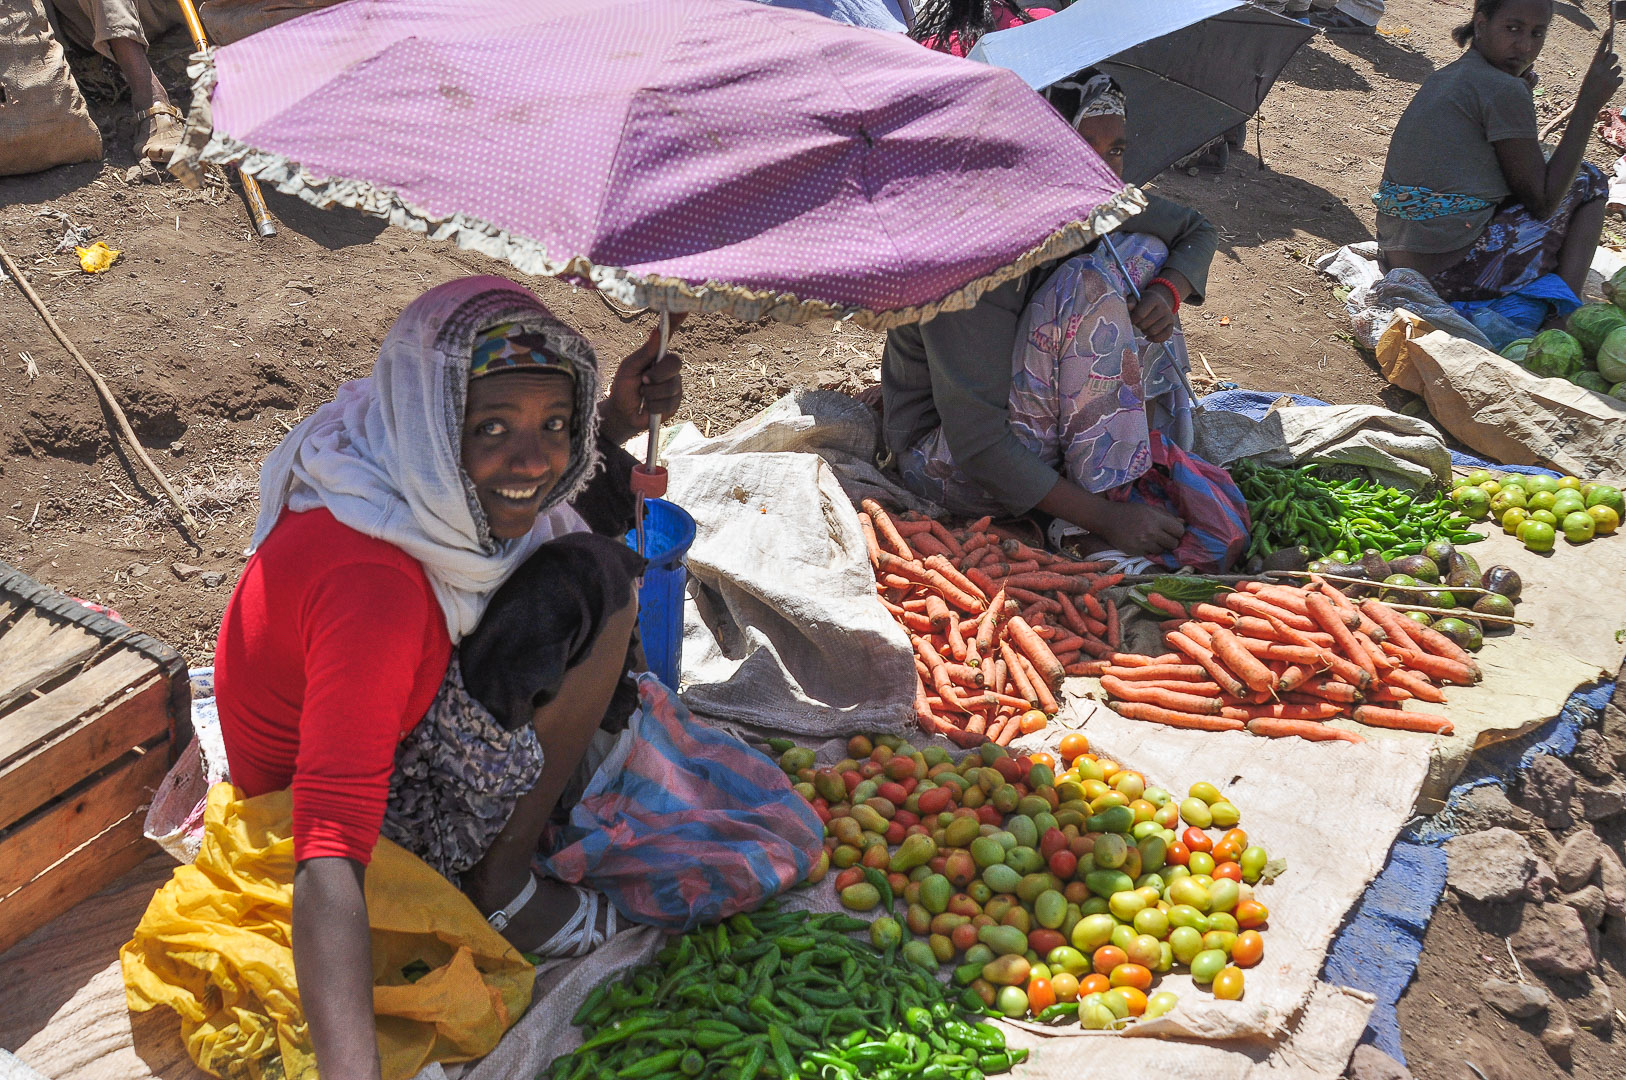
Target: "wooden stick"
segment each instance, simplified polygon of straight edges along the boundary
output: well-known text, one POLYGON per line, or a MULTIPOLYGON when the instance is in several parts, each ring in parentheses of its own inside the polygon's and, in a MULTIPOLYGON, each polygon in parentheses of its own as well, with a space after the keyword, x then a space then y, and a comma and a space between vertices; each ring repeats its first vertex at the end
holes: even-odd
POLYGON ((1329 574, 1312 574, 1308 572, 1290 571, 1266 571, 1264 576, 1269 577, 1283 576, 1298 577, 1319 577, 1329 581, 1362 585, 1387 590, 1414 592, 1424 592, 1440 590, 1475 595, 1499 595, 1490 590, 1479 587, 1438 584, 1410 586, 1329 574))
POLYGON ((1410 611, 1424 612, 1442 617, 1455 617, 1467 620, 1478 620, 1510 625, 1535 626, 1533 622, 1512 617, 1478 613, 1467 609, 1458 608, 1446 609, 1433 608, 1421 605, 1392 604, 1386 601, 1379 601, 1394 610, 1403 612, 1410 611))
POLYGON ((183 522, 194 538, 201 537, 202 531, 167 478, 151 459, 139 442, 124 411, 101 376, 74 345, 57 323, 44 303, 34 291, 3 245, 0 245, 0 262, 37 311, 53 334, 92 381, 101 399, 113 414, 119 429, 137 457, 153 476, 180 515, 183 522))

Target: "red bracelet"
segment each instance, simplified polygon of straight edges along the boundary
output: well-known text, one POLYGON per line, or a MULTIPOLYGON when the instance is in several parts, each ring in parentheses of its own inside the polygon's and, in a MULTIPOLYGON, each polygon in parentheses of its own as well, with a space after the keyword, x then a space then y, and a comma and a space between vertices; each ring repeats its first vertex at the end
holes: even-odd
POLYGON ((1163 277, 1155 277, 1147 286, 1160 285, 1166 288, 1174 302, 1171 314, 1177 315, 1182 303, 1178 290, 1172 282, 1163 277))

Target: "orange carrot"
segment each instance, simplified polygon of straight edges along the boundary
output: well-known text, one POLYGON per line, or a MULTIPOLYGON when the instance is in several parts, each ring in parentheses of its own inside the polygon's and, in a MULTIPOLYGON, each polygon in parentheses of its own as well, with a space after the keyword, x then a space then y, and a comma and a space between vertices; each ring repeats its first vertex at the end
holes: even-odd
POLYGON ((1082 649, 1083 644, 1088 638, 1080 635, 1074 635, 1069 632, 1065 632, 1060 636, 1048 639, 1047 643, 1053 653, 1060 659, 1061 654, 1065 652, 1076 652, 1082 649))
POLYGON ((1047 551, 1032 548, 1018 540, 1013 538, 1008 538, 1001 543, 1002 549, 1011 560, 1029 560, 1044 565, 1054 561, 1056 557, 1047 551))
POLYGON ((1096 677, 1102 675, 1109 665, 1105 660, 1094 660, 1086 662, 1069 664, 1064 667, 1065 674, 1070 677, 1096 677))
POLYGON ((1004 620, 1008 617, 1006 592, 999 589, 983 615, 977 634, 977 643, 979 652, 984 655, 991 655, 996 637, 1004 620))
POLYGON ((1448 637, 1430 627, 1417 624, 1407 630, 1417 645, 1428 653, 1455 661, 1467 667, 1477 680, 1478 669, 1471 655, 1448 637))
POLYGON ((924 569, 926 584, 937 590, 947 602, 964 611, 974 614, 980 613, 985 609, 986 601, 960 588, 935 569, 924 569))
POLYGON ((1248 721, 1246 727, 1253 734, 1270 737, 1284 737, 1295 736, 1312 741, 1343 741, 1353 743, 1364 743, 1364 739, 1356 733, 1337 728, 1329 727, 1319 722, 1301 719, 1258 717, 1248 721))
POLYGON ((1080 599, 1088 616, 1104 623, 1105 615, 1104 607, 1100 600, 1091 592, 1085 592, 1080 599))
POLYGON ((986 683, 992 692, 1004 695, 1008 687, 1008 682, 1005 663, 1000 656, 995 655, 987 662, 986 666, 991 669, 986 683))
POLYGON ((1113 649, 1095 637, 1085 637, 1081 649, 1096 659, 1106 659, 1112 655, 1113 649))
POLYGON ((976 585, 983 595, 991 596, 1003 590, 995 582, 993 578, 988 575, 982 566, 967 568, 964 572, 964 576, 976 585))
POLYGON ((1306 632, 1313 632, 1321 629, 1313 620, 1272 604, 1253 594, 1233 592, 1225 596, 1224 606, 1242 615, 1250 615, 1263 619, 1276 618, 1294 629, 1306 632))
POLYGON ((1223 704, 1217 696, 1208 697, 1148 687, 1140 683, 1129 682, 1107 675, 1101 678, 1102 689, 1115 699, 1149 704, 1181 712, 1218 715, 1223 704))
POLYGON ((1405 689, 1418 699, 1432 703, 1443 703, 1447 700, 1445 694, 1425 678, 1403 668, 1397 668, 1388 672, 1384 677, 1384 681, 1391 685, 1405 689))
POLYGON ((941 628, 947 625, 954 618, 947 605, 939 595, 928 595, 924 600, 924 609, 928 620, 934 628, 941 628))
POLYGON ((1112 655, 1111 660, 1114 665, 1125 667, 1143 667, 1152 666, 1155 662, 1154 658, 1145 655, 1119 652, 1112 655))
POLYGON ((927 523, 932 536, 947 549, 950 556, 957 559, 963 556, 963 550, 957 539, 939 522, 930 518, 927 523))
POLYGON ((1439 682, 1465 686, 1470 686, 1477 682, 1477 669, 1448 658, 1428 653, 1402 650, 1386 642, 1382 648, 1402 661, 1405 666, 1439 682))
POLYGON ((959 628, 959 620, 952 617, 947 621, 946 634, 949 650, 957 662, 965 664, 968 658, 968 648, 959 628))
POLYGON ((966 526, 966 532, 974 534, 987 534, 987 531, 992 523, 992 519, 991 515, 985 515, 966 526))
POLYGON ((988 602, 989 594, 983 592, 980 587, 959 571, 948 558, 941 555, 934 555, 927 557, 923 564, 927 569, 935 570, 961 590, 973 596, 984 605, 988 602))
POLYGON ((962 664, 945 663, 945 667, 951 680, 965 686, 981 688, 986 685, 985 673, 962 664))
POLYGON ((1379 686, 1369 689, 1364 692, 1367 701, 1378 703, 1399 703, 1411 699, 1413 695, 1408 690, 1389 684, 1380 684, 1379 686))
POLYGON ((944 701, 959 707, 960 696, 953 683, 947 670, 948 666, 930 640, 924 636, 915 636, 914 641, 915 650, 930 674, 933 687, 944 701))
POLYGON ((1075 575, 1095 575, 1106 571, 1111 568, 1112 563, 1101 561, 1071 561, 1063 559, 1059 559, 1049 565, 1052 572, 1075 575))
POLYGON ((981 666, 982 661, 977 645, 975 635, 975 627, 971 621, 958 625, 957 630, 964 648, 963 662, 968 666, 975 668, 981 666), (971 629, 971 633, 967 634, 967 628, 971 629))
POLYGON ((1063 624, 1081 636, 1091 632, 1084 622, 1084 618, 1067 594, 1063 592, 1058 594, 1057 598, 1061 608, 1061 616, 1063 624))
POLYGON ((873 567, 878 567, 879 563, 880 548, 872 520, 867 513, 860 513, 858 516, 861 532, 864 538, 869 560, 873 567))
POLYGON ((912 550, 897 529, 890 515, 879 503, 872 499, 863 499, 860 507, 869 514, 878 536, 898 557, 914 562, 915 556, 912 550))
POLYGON ((1172 664, 1167 663, 1132 667, 1119 666, 1115 664, 1107 669, 1108 673, 1125 680, 1170 680, 1200 682, 1206 678, 1205 669, 1196 665, 1172 664))
POLYGON ((983 570, 991 576, 1000 578, 1033 572, 1038 572, 1041 568, 1040 564, 1032 560, 1024 560, 1016 562, 1011 562, 1001 559, 983 566, 983 570))
POLYGON ((1090 586, 1087 595, 1096 595, 1121 583, 1124 579, 1125 575, 1121 573, 1103 575, 1095 580, 1090 586))
POLYGON ((1119 612, 1116 603, 1106 605, 1107 616, 1104 639, 1105 643, 1115 649, 1119 648, 1122 643, 1121 629, 1119 612))
POLYGON ((1299 687, 1298 693, 1310 695, 1314 697, 1345 704, 1353 704, 1362 700, 1362 695, 1355 685, 1333 678, 1321 678, 1307 681, 1299 687))
MULTIPOLYGON (((1022 666, 1037 699, 1037 707, 1052 716, 1059 711, 1059 706, 1045 679, 1036 669, 1032 662, 1018 650, 1016 657, 1018 664, 1022 666)), ((1062 670, 1064 679, 1064 671, 1057 663, 1058 670, 1062 670)))
POLYGON ((1007 585, 1038 591, 1085 591, 1089 584, 1077 577, 1041 570, 1012 575, 1005 580, 1007 585))
POLYGON ((1234 628, 1238 620, 1239 616, 1232 610, 1209 603, 1200 602, 1192 606, 1191 611, 1192 617, 1201 620, 1215 623, 1226 628, 1234 628))
POLYGON ((906 537, 914 552, 918 558, 935 557, 945 557, 951 550, 928 531, 924 531, 919 534, 911 537, 906 537))
POLYGON ((1411 636, 1406 626, 1413 621, 1376 601, 1367 600, 1362 603, 1361 608, 1362 613, 1372 619, 1387 635, 1379 644, 1386 641, 1396 645, 1403 649, 1420 652, 1424 651, 1411 636))
POLYGON ((1014 579, 1005 579, 1005 589, 1012 598, 1029 607, 1053 614, 1058 614, 1062 611, 1059 603, 1051 598, 1044 596, 1022 587, 1010 584, 1014 579))
POLYGON ((1217 683, 1209 681, 1169 680, 1124 680, 1118 676, 1114 676, 1133 685, 1149 688, 1171 690, 1179 693, 1203 696, 1221 696, 1221 689, 1217 683))
POLYGON ((1363 690, 1373 682, 1373 676, 1366 669, 1346 659, 1329 649, 1322 652, 1323 665, 1334 677, 1363 690))
POLYGON ((1240 720, 1218 716, 1197 714, 1166 709, 1151 704, 1125 701, 1109 703, 1109 707, 1124 717, 1176 727, 1213 731, 1228 731, 1243 730, 1246 725, 1240 720))
POLYGON ((1178 631, 1202 647, 1211 650, 1212 646, 1212 640, 1208 627, 1215 624, 1205 624, 1189 620, 1182 624, 1178 631))
POLYGON ((1151 606, 1173 618, 1184 620, 1190 616, 1186 608, 1178 602, 1155 592, 1147 592, 1146 599, 1151 606))
POLYGON ((1036 635, 1026 621, 1019 616, 1009 620, 1006 626, 1008 635, 1022 655, 1031 661, 1036 672, 1051 687, 1059 686, 1064 674, 1061 666, 1043 640, 1036 635))
POLYGON ((1356 721, 1371 726, 1444 735, 1452 734, 1453 725, 1450 719, 1440 715, 1363 705, 1355 709, 1353 715, 1356 721))
POLYGON ((1021 664, 1016 651, 1008 641, 1002 640, 998 644, 1005 667, 1005 672, 1015 696, 1025 699, 1031 707, 1038 706, 1038 697, 1028 677, 1026 667, 1021 664))
POLYGON ((1232 629, 1240 635, 1264 639, 1273 639, 1289 644, 1308 644, 1329 649, 1334 643, 1330 635, 1318 632, 1302 631, 1287 626, 1278 619, 1274 623, 1261 616, 1243 616, 1232 629))
POLYGON ((1278 719, 1319 720, 1329 719, 1342 715, 1344 710, 1332 702, 1320 701, 1312 704, 1304 703, 1271 702, 1262 704, 1250 703, 1237 706, 1228 706, 1225 715, 1231 715, 1237 711, 1246 712, 1245 720, 1262 717, 1278 719))
POLYGON ((1356 641, 1367 657, 1371 659, 1376 670, 1380 675, 1396 665, 1395 661, 1382 651, 1377 642, 1361 629, 1356 629, 1351 632, 1356 641))
POLYGON ((1377 672, 1372 660, 1355 640, 1351 631, 1328 598, 1319 594, 1309 594, 1306 598, 1306 603, 1312 619, 1326 632, 1333 636, 1338 654, 1365 670, 1372 677, 1376 677, 1377 672))
POLYGON ((918 634, 929 634, 934 628, 926 616, 912 612, 903 612, 898 618, 907 629, 918 634))
MULTIPOLYGON (((1238 697, 1245 697, 1249 690, 1236 676, 1217 660, 1211 650, 1199 644, 1186 634, 1179 630, 1166 635, 1166 640, 1169 645, 1197 662, 1224 691, 1238 697)), ((1144 671, 1155 669, 1137 669, 1144 671)))
POLYGON ((1272 672, 1242 646, 1235 636, 1229 630, 1219 627, 1211 631, 1212 646, 1215 657, 1254 691, 1267 691, 1273 688, 1276 680, 1272 672))

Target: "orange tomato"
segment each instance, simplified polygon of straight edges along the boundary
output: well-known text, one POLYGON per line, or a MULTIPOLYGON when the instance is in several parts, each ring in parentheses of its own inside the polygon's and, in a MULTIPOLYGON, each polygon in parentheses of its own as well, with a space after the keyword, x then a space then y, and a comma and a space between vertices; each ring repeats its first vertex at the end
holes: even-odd
POLYGON ((1064 971, 1053 974, 1051 981, 1051 987, 1057 1002, 1069 1002, 1076 1001, 1080 995, 1080 983, 1076 976, 1064 971))
POLYGON ((1080 756, 1089 750, 1089 740, 1083 733, 1071 732, 1063 737, 1060 743, 1059 750, 1062 760, 1070 765, 1080 756))
POLYGON ((1124 1000, 1128 1007, 1131 1016, 1140 1016, 1145 1012, 1148 1002, 1147 996, 1141 989, 1130 985, 1121 985, 1114 988, 1109 992, 1117 995, 1124 1000))
POLYGON ((1056 1003, 1057 999, 1051 980, 1042 978, 1033 978, 1027 983, 1026 994, 1030 1008, 1035 1014, 1056 1003))
POLYGON ((1262 958, 1264 945, 1261 935, 1257 931, 1249 930, 1239 934, 1232 947, 1232 959, 1235 965, 1242 968, 1250 968, 1256 966, 1262 958))
POLYGON ((1223 839, 1214 845, 1211 854, 1217 863, 1238 861, 1242 848, 1237 846, 1229 839, 1223 839))
POLYGON ((1222 838, 1222 842, 1233 843, 1239 852, 1249 846, 1248 834, 1239 828, 1234 828, 1225 832, 1222 838))
POLYGON ((1054 772, 1056 765, 1056 760, 1051 754, 1044 752, 1037 752, 1029 755, 1030 759, 1033 764, 1041 764, 1049 768, 1054 772))
POLYGON ((1234 966, 1226 966, 1213 980, 1212 989, 1216 998, 1227 1000, 1240 1000, 1244 994, 1244 976, 1242 970, 1234 966))
POLYGON ((1104 993, 1111 989, 1111 983, 1106 975, 1093 973, 1080 980, 1078 994, 1081 999, 1093 993, 1104 993))
POLYGON ((1166 846, 1165 862, 1171 865, 1187 865, 1189 860, 1190 852, 1189 848, 1183 843, 1177 841, 1166 846))
POLYGON ((1242 879, 1242 873, 1240 865, 1233 861, 1226 861, 1217 864, 1211 875, 1214 879, 1228 878, 1239 883, 1242 879))
POLYGON ((1023 713, 1020 719, 1020 729, 1023 734, 1031 734, 1044 729, 1047 725, 1048 719, 1045 713, 1034 708, 1023 713))
POLYGON ((1152 972, 1141 964, 1121 963, 1112 968, 1109 979, 1112 987, 1132 987, 1143 992, 1151 986, 1152 972))
POLYGON ((1122 770, 1122 766, 1118 763, 1109 759, 1099 759, 1098 763, 1102 770, 1106 778, 1109 782, 1122 770))
POLYGON ((1123 950, 1115 946, 1105 945, 1098 948, 1092 956, 1092 968, 1098 975, 1109 975, 1117 967, 1127 962, 1127 955, 1123 950))
POLYGON ((1254 899, 1239 901, 1232 913, 1240 928, 1245 930, 1254 929, 1265 924, 1269 916, 1268 908, 1254 899))

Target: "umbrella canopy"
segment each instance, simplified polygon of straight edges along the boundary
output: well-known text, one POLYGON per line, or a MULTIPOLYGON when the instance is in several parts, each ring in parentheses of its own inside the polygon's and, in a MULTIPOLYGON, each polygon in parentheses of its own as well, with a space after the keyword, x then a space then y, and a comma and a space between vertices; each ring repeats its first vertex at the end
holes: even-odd
POLYGON ((1092 64, 1111 75, 1124 89, 1128 103, 1125 179, 1132 183, 1145 183, 1168 166, 1253 116, 1289 59, 1316 31, 1306 25, 1256 7, 1239 7, 1234 0, 1148 0, 1129 7, 1116 0, 1079 0, 1066 10, 1046 19, 984 36, 969 57, 1015 70, 1031 85, 1042 88, 1092 64))
POLYGON ((200 71, 179 173, 201 160, 230 164, 318 205, 345 204, 506 259, 524 272, 584 279, 627 304, 681 311, 726 310, 744 319, 845 317, 881 328, 968 306, 986 289, 1089 242, 1144 205, 1140 193, 1123 189, 1088 146, 1014 74, 928 52, 901 35, 845 26, 813 14, 741 0, 428 0, 352 0, 296 19, 217 50, 200 71))

